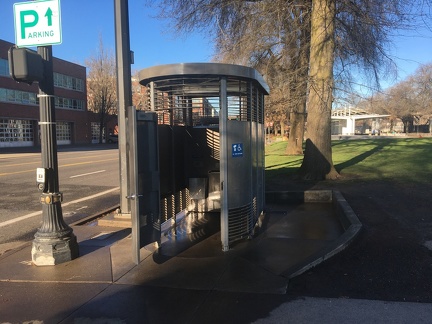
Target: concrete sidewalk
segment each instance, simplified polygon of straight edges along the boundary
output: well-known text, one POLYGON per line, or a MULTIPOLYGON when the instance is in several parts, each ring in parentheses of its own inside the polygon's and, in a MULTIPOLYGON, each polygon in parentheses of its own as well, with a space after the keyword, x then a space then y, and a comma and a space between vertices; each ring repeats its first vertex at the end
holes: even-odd
POLYGON ((380 323, 425 323, 432 318, 431 304, 393 303, 376 301, 302 298, 294 299, 286 294, 289 278, 320 262, 345 247, 355 235, 334 212, 332 204, 314 203, 316 204, 269 205, 261 233, 252 240, 239 242, 224 254, 221 250, 219 232, 208 236, 194 244, 185 245, 190 236, 178 234, 176 238, 167 237, 161 248, 156 250, 149 246, 141 250, 142 261, 138 266, 132 262, 130 228, 116 229, 98 226, 73 226, 74 232, 78 239, 80 247, 80 257, 72 261, 55 266, 37 267, 31 264, 31 243, 3 254, 0 258, 0 323, 232 323, 364 323, 373 321, 380 323))

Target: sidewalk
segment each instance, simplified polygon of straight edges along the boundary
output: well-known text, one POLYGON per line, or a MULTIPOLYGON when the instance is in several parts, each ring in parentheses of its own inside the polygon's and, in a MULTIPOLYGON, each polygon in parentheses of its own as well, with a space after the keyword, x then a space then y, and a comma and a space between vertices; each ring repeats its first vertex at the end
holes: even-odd
POLYGON ((432 318, 431 304, 396 303, 377 301, 294 297, 286 294, 289 278, 322 261, 347 246, 357 233, 347 234, 351 226, 342 225, 330 204, 317 204, 269 205, 262 231, 255 239, 235 244, 230 251, 223 253, 220 247, 220 234, 216 233, 184 250, 182 238, 169 240, 156 252, 150 247, 143 248, 141 252, 142 262, 137 266, 132 263, 130 229, 116 229, 98 226, 72 226, 80 246, 80 258, 56 266, 38 267, 31 265, 31 242, 20 248, 6 253, 0 257, 0 323, 220 323, 364 323, 373 321, 379 323, 425 323, 432 318))

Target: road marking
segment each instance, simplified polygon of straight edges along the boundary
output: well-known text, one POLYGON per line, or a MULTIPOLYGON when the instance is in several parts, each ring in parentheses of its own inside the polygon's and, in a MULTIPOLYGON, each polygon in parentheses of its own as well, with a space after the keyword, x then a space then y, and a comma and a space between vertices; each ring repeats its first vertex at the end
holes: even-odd
POLYGON ((71 176, 70 177, 70 178, 74 178, 90 175, 104 172, 107 170, 101 170, 97 171, 88 173, 82 174, 71 176))
POLYGON ((0 160, 3 159, 14 159, 18 158, 21 159, 24 157, 28 157, 39 156, 40 158, 40 152, 38 153, 22 153, 4 154, 0 155, 0 160))
MULTIPOLYGON (((70 156, 72 157, 61 155, 63 156, 58 156, 59 164, 60 164, 65 160, 83 159, 83 156, 87 158, 93 158, 106 156, 107 155, 100 154, 96 154, 90 155, 80 154, 80 156, 76 156, 76 153, 75 156, 70 156)), ((35 160, 31 162, 21 162, 19 163, 9 162, 9 164, 2 164, 2 167, 12 167, 33 164, 41 164, 40 156, 40 152, 35 160)), ((11 156, 6 155, 4 156, 0 155, 0 160, 3 159, 11 158, 11 160, 15 158, 15 159, 19 158, 21 161, 23 157, 31 156, 34 157, 32 155, 28 154, 20 154, 22 155, 11 156)))
MULTIPOLYGON (((65 207, 72 204, 81 202, 95 198, 99 197, 117 190, 121 187, 116 187, 96 194, 78 199, 61 205, 63 206, 61 207, 65 207)), ((42 211, 37 211, 39 212, 35 212, 19 217, 0 223, 0 228, 29 218, 43 214, 42 213, 42 211)))
MULTIPOLYGON (((116 160, 118 160, 118 156, 117 158, 101 160, 91 161, 82 162, 74 163, 69 164, 59 165, 59 168, 68 167, 78 165, 90 164, 94 163, 111 161, 116 160)), ((35 169, 31 169, 33 170, 26 170, 11 172, 4 173, 0 173, 0 176, 4 176, 16 174, 20 174, 24 173, 35 172, 35 169)))
POLYGON ((37 211, 39 212, 34 212, 20 217, 16 218, 0 223, 0 228, 17 222, 23 220, 36 216, 42 214, 42 211, 37 211))
POLYGON ((118 157, 116 157, 116 158, 100 160, 92 161, 87 161, 74 163, 59 165, 59 168, 73 166, 78 165, 91 164, 101 162, 111 161, 118 160, 118 157))

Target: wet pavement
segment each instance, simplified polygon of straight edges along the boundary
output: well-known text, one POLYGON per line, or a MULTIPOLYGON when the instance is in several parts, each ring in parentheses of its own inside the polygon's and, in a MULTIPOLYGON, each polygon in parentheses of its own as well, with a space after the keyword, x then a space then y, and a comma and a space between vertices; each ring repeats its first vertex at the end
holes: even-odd
MULTIPOLYGON (((136 266, 132 261, 130 229, 98 226, 72 226, 79 242, 80 258, 55 266, 38 267, 31 264, 31 242, 0 255, 0 323, 173 323, 249 323, 253 322, 270 323, 314 323, 347 321, 355 323, 372 316, 372 310, 397 317, 395 322, 403 320, 412 308, 411 319, 432 318, 428 305, 405 305, 408 313, 398 312, 399 303, 382 305, 378 302, 316 298, 296 299, 286 294, 290 278, 300 274, 347 247, 357 234, 361 226, 353 216, 352 211, 340 195, 333 195, 333 203, 269 203, 261 231, 253 239, 236 242, 228 252, 222 252, 219 231, 201 229, 199 239, 190 239, 198 233, 179 230, 177 235, 166 235, 159 250, 153 244, 141 249, 141 262, 136 266), (370 312, 359 314, 345 311, 357 308, 357 303, 370 312)), ((218 221, 205 217, 196 221, 209 224, 211 230, 218 221)))

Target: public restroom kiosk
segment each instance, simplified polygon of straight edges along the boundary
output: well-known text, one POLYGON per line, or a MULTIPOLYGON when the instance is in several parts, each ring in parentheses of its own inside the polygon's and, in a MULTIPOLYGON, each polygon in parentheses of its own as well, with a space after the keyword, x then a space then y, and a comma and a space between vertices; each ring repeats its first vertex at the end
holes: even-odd
POLYGON ((264 209, 264 96, 269 93, 269 89, 263 78, 255 69, 238 65, 211 63, 185 63, 150 67, 139 72, 140 85, 146 86, 145 111, 137 111, 138 182, 140 198, 140 217, 144 217, 147 228, 142 235, 154 238, 163 234, 164 226, 176 226, 178 219, 186 217, 190 213, 209 213, 220 217, 221 242, 223 251, 227 251, 233 242, 246 237, 250 237, 258 220, 264 209))

